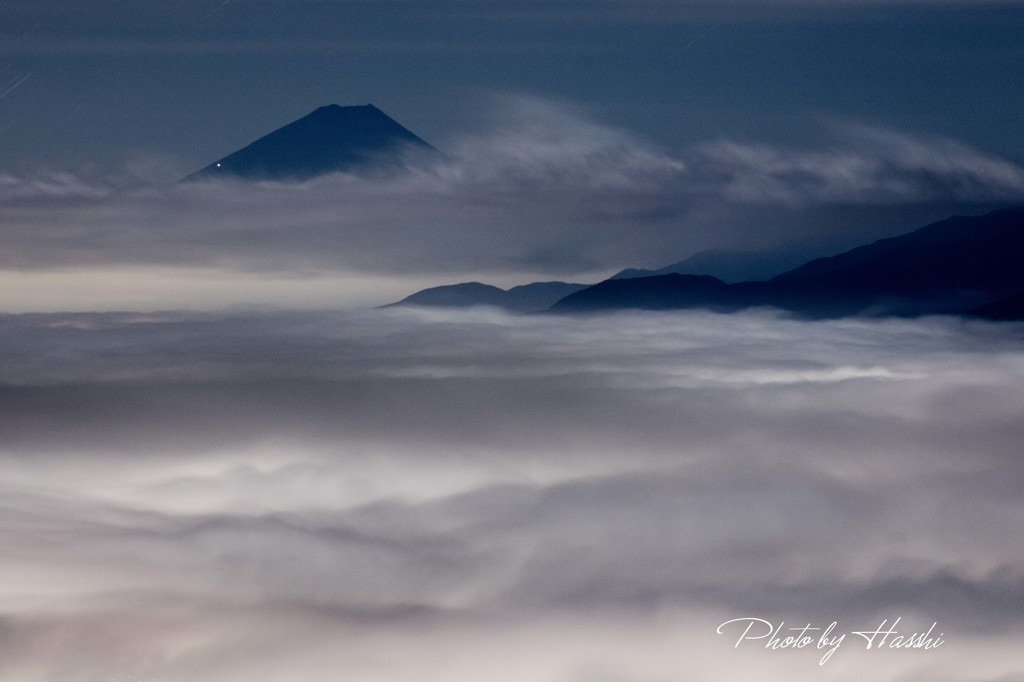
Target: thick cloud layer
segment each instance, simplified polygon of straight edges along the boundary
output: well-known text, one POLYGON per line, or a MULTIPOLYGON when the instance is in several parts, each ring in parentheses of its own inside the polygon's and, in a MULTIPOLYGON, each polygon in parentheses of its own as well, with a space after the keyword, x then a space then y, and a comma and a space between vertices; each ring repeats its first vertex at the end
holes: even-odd
MULTIPOLYGON (((675 153, 651 147, 627 132, 602 126, 569 108, 535 100, 511 98, 500 102, 488 131, 449 142, 450 163, 418 168, 388 179, 333 175, 302 184, 186 183, 128 190, 63 173, 30 177, 0 176, 0 268, 26 273, 43 269, 182 268, 232 274, 272 271, 294 277, 369 276, 552 278, 559 277, 595 278, 626 266, 661 266, 704 248, 784 248, 823 253, 912 229, 955 212, 978 212, 986 207, 1024 200, 1024 168, 949 140, 925 139, 849 125, 813 149, 791 149, 731 141, 711 142, 675 153)), ((129 289, 146 283, 133 275, 129 289)), ((372 302, 387 303, 392 291, 372 302)), ((177 305, 195 305, 195 295, 177 305)), ((251 294, 248 303, 266 300, 251 294)))
POLYGON ((360 313, 116 314, 23 315, 0 317, 0 506, 0 676, 20 680, 156 679, 177 682, 291 679, 637 681, 759 678, 769 680, 1016 680, 1024 678, 1017 647, 1024 630, 1024 555, 1017 539, 1022 516, 1024 375, 1020 328, 950 320, 802 322, 764 315, 626 314, 601 318, 507 317, 493 311, 431 312, 392 309, 360 313), (746 616, 863 630, 900 616, 910 632, 938 622, 948 642, 934 651, 867 651, 850 640, 822 667, 814 651, 768 651, 714 634, 720 622, 746 616))

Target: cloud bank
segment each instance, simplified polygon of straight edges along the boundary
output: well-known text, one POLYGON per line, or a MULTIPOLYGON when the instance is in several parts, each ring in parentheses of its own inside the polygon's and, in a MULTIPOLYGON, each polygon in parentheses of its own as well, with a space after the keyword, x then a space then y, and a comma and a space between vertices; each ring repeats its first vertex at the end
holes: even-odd
POLYGON ((604 318, 508 317, 492 311, 429 312, 396 309, 365 312, 78 314, 0 316, 0 479, 4 480, 0 517, 0 672, 17 680, 159 679, 196 681, 358 678, 380 680, 737 680, 756 666, 763 679, 889 680, 1013 680, 1024 675, 1016 650, 1024 625, 1024 556, 1016 539, 1022 508, 1021 414, 1024 406, 1020 328, 949 320, 804 322, 753 314, 624 314, 604 318), (729 618, 753 615, 798 624, 836 620, 851 631, 902 615, 909 629, 939 622, 950 644, 932 652, 867 652, 848 645, 824 668, 812 654, 731 647, 714 629, 729 618), (522 663, 493 668, 511 655, 522 663))
POLYGON ((704 248, 779 248, 812 243, 820 250, 835 249, 913 228, 957 211, 1024 201, 1024 169, 1013 163, 949 140, 917 138, 893 132, 848 125, 813 149, 782 148, 734 141, 709 142, 675 153, 651 146, 627 132, 600 125, 571 108, 531 99, 503 99, 486 131, 449 142, 450 162, 371 180, 338 173, 301 184, 187 183, 126 188, 65 173, 0 177, 0 267, 10 271, 124 267, 204 268, 219 272, 352 273, 381 276, 462 277, 475 272, 502 275, 590 276, 633 265, 663 265, 704 248))

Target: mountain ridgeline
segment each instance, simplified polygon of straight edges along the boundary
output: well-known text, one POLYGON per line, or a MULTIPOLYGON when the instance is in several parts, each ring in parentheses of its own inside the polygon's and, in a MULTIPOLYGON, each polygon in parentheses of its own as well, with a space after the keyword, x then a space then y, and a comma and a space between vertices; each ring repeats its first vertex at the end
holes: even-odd
POLYGON ((384 307, 404 306, 452 307, 491 306, 514 312, 524 313, 545 311, 560 300, 573 293, 585 289, 589 285, 554 281, 556 282, 538 282, 519 286, 506 290, 490 285, 474 282, 446 285, 425 289, 409 296, 402 300, 384 307))
MULTIPOLYGON (((934 314, 964 315, 1002 320, 1024 319, 1024 208, 1008 208, 980 216, 955 216, 901 236, 885 239, 830 257, 816 259, 764 281, 727 282, 709 275, 670 273, 643 277, 644 271, 629 271, 564 296, 548 309, 558 313, 593 313, 629 309, 662 310, 698 308, 728 313, 751 308, 776 308, 809 318, 832 318, 854 316, 914 316, 934 314)), ((500 298, 475 298, 465 289, 459 305, 494 305, 508 308, 500 298)), ((447 305, 440 299, 413 295, 400 303, 411 305, 447 305)))
POLYGON ((956 216, 901 236, 880 240, 831 257, 816 259, 767 281, 727 284, 716 279, 689 275, 670 275, 620 280, 608 280, 564 298, 550 309, 557 312, 589 312, 627 308, 656 309, 703 308, 727 312, 756 307, 771 307, 814 318, 857 316, 913 316, 931 314, 971 314, 999 301, 1007 301, 1003 307, 994 309, 994 314, 1010 315, 1015 296, 1024 293, 1024 209, 1012 208, 974 217, 956 216))
MULTIPOLYGON (((517 312, 587 313, 628 309, 660 310, 698 308, 727 312, 767 306, 810 318, 952 314, 1001 319, 1024 319, 1024 209, 1016 206, 980 216, 955 216, 898 237, 880 240, 830 257, 816 259, 775 275, 794 264, 792 255, 738 251, 704 251, 660 270, 626 270, 594 286, 561 282, 539 282, 506 290, 475 282, 436 287, 415 293, 394 305, 463 307, 482 304, 517 312)), ((446 156, 372 105, 324 106, 201 169, 187 179, 232 178, 247 180, 303 181, 327 173, 342 172, 373 176, 408 167, 409 161, 446 159, 446 156)))
POLYGON ((655 270, 630 268, 618 272, 608 279, 630 279, 675 274, 710 275, 729 283, 753 280, 765 280, 799 265, 806 260, 808 256, 783 251, 775 252, 715 249, 708 249, 696 253, 682 261, 655 270))
POLYGON ((243 148, 220 159, 191 175, 188 179, 207 179, 219 177, 258 180, 301 181, 332 172, 372 173, 400 168, 409 158, 444 159, 443 154, 371 104, 360 106, 324 106, 301 118, 260 138, 243 148))

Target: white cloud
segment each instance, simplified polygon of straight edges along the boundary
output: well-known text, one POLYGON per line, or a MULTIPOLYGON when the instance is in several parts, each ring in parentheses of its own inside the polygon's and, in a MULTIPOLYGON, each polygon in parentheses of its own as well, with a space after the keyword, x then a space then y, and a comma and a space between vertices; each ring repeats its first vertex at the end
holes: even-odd
POLYGON ((213 680, 334 679, 338 670, 376 680, 475 679, 511 650, 530 661, 509 679, 691 679, 761 670, 764 679, 915 679, 939 667, 950 681, 1024 675, 1013 647, 1023 629, 1024 555, 1015 539, 1021 513, 1020 413, 1024 405, 1019 329, 947 319, 805 322, 754 314, 623 314, 600 318, 510 317, 491 311, 387 311, 350 313, 114 314, 0 316, 1 477, 0 654, 5 674, 26 680, 150 677, 165 680, 213 680), (939 619, 950 638, 950 647, 918 656, 844 651, 823 669, 815 658, 736 650, 713 634, 718 622, 752 611, 776 620, 838 619, 851 630, 897 612, 912 624, 939 619))

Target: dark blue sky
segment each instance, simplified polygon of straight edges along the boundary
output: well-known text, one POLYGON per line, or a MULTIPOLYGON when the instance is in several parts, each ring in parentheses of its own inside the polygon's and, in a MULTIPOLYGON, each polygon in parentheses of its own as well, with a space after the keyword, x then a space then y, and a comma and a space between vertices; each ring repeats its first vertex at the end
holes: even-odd
POLYGON ((836 123, 856 122, 910 133, 946 136, 1013 160, 1024 159, 1024 131, 1020 125, 1024 86, 1024 4, 815 2, 758 4, 641 1, 529 2, 375 2, 355 0, 194 0, 175 2, 100 0, 93 2, 12 0, 0 11, 0 169, 114 167, 133 155, 167 155, 186 169, 196 168, 321 105, 373 103, 436 145, 480 124, 482 105, 495 93, 525 93, 588 107, 592 116, 671 149, 711 138, 798 144, 836 123))

